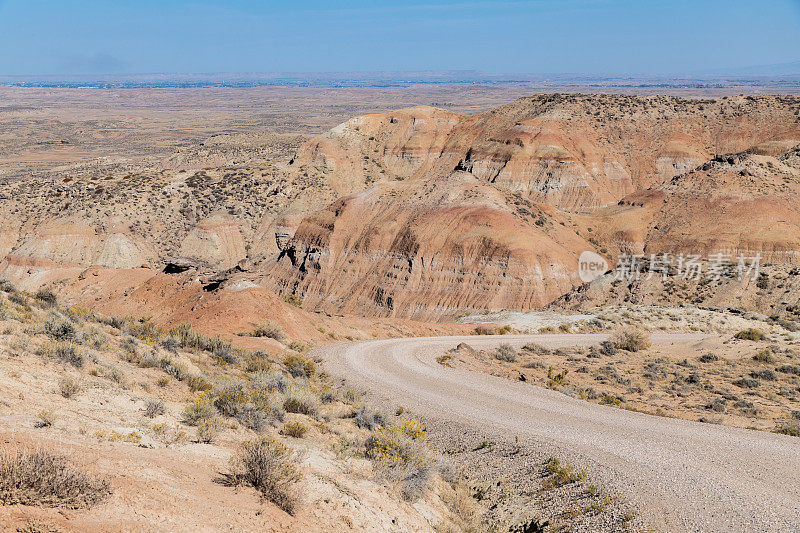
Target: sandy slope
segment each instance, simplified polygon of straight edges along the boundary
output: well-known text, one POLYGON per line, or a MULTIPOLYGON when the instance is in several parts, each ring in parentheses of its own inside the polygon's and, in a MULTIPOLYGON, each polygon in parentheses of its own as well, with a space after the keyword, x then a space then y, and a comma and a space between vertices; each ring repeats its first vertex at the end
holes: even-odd
MULTIPOLYGON (((347 344, 321 348, 315 353, 325 359, 328 372, 374 391, 380 397, 432 417, 466 423, 480 430, 525 439, 585 464, 608 485, 620 490, 639 505, 652 527, 667 531, 792 531, 800 521, 800 482, 795 475, 800 469, 800 446, 794 437, 651 416, 584 402, 547 389, 477 373, 443 367, 434 358, 462 341, 481 349, 504 342, 517 346, 533 341, 550 347, 598 343, 603 335, 534 335, 398 339, 347 344)), ((659 335, 653 337, 655 343, 697 342, 702 335, 659 335)))

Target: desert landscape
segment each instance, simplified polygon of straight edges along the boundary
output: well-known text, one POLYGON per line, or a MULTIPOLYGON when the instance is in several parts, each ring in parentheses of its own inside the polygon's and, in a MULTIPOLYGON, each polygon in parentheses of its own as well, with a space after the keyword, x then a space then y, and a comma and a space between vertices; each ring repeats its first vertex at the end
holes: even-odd
POLYGON ((459 533, 786 532, 800 530, 800 63, 800 8, 791 1, 733 2, 510 1, 296 2, 181 0, 134 2, 0 0, 0 96, 0 531, 13 533, 286 532, 459 533))
MULTIPOLYGON (((565 399, 618 412, 771 435, 787 464, 795 464, 800 426, 800 285, 798 281, 800 158, 799 96, 660 95, 568 92, 525 96, 526 87, 462 88, 438 87, 310 89, 103 89, 3 88, 0 252, 0 347, 3 370, 2 522, 11 531, 207 530, 436 531, 611 531, 691 528, 705 520, 700 501, 672 501, 625 459, 518 426, 513 429, 442 411, 447 402, 407 386, 392 392, 405 362, 357 364, 343 346, 370 346, 373 339, 436 338, 430 366, 498 377, 500 381, 479 386, 552 390, 565 399), (608 272, 585 284, 578 275, 578 256, 587 249, 608 260, 608 272), (649 257, 698 253, 697 277, 688 277, 672 264, 657 271, 649 257), (735 277, 736 259, 759 257, 758 271, 735 277), (619 276, 619 263, 627 256, 643 258, 635 276, 619 276)), ((753 490, 725 486, 739 503, 736 513, 712 525, 720 531, 746 520, 765 529, 790 527, 796 507, 765 518, 740 499, 753 490)), ((790 482, 778 489, 792 502, 798 488, 790 482)))

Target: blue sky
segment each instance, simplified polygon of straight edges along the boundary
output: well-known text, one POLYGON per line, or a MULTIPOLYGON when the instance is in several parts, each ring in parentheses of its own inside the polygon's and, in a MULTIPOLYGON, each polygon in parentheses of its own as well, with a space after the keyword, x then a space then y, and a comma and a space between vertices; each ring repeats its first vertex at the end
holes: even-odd
POLYGON ((0 75, 149 73, 382 71, 476 69, 491 73, 671 74, 800 61, 800 0, 588 0, 448 1, 426 0, 368 1, 136 0, 0 0, 0 75))

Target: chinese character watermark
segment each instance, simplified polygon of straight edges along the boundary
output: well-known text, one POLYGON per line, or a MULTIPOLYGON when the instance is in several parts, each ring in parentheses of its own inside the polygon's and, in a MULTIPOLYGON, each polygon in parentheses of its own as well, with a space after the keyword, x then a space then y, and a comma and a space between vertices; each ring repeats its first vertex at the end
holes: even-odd
MULTIPOLYGON (((648 254, 620 254, 611 273, 615 279, 632 281, 647 280, 660 276, 664 281, 670 276, 697 281, 704 279, 715 281, 726 279, 736 279, 740 281, 747 279, 756 280, 759 275, 761 257, 760 253, 750 256, 741 253, 737 255, 723 252, 714 252, 704 258, 701 254, 674 254, 670 253, 648 254)), ((600 255, 588 251, 582 253, 579 259, 578 269, 580 279, 586 283, 593 281, 607 272, 608 262, 600 255)))

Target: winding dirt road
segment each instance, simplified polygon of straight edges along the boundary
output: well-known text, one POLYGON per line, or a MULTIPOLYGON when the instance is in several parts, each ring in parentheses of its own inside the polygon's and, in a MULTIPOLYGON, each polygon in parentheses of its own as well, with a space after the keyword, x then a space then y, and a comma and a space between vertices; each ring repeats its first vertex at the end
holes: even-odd
MULTIPOLYGON (((594 477, 621 491, 640 508, 646 520, 663 531, 800 531, 800 438, 647 415, 581 401, 541 387, 439 365, 434 358, 464 341, 480 349, 508 343, 518 347, 530 341, 549 347, 595 344, 605 339, 605 335, 528 335, 413 338, 360 342, 315 349, 330 375, 347 380, 350 385, 366 388, 378 397, 428 416, 462 423, 481 431, 516 438, 587 465, 594 477)), ((653 335, 653 343, 699 342, 702 335, 653 335)))

